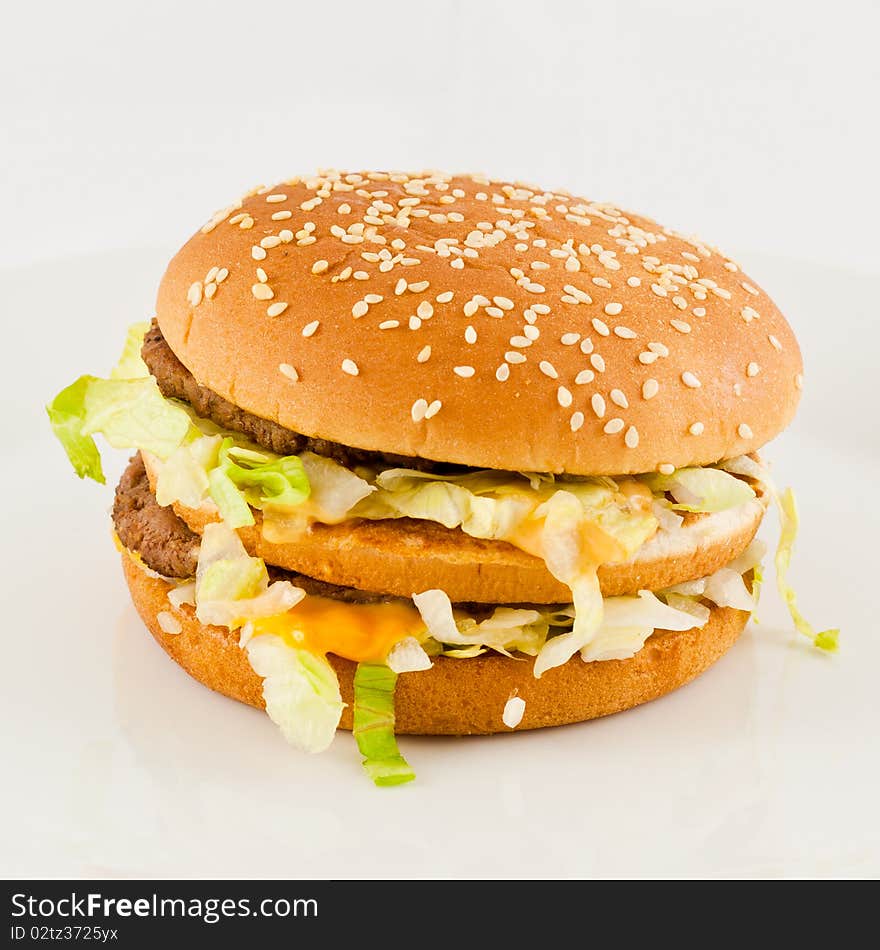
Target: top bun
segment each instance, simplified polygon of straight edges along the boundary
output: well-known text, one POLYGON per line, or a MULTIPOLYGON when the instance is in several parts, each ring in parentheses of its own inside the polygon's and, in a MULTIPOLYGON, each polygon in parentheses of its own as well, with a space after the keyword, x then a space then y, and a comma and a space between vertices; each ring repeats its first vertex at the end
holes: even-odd
POLYGON ((793 332, 771 299, 724 254, 695 238, 686 238, 641 216, 561 192, 465 175, 325 172, 252 192, 211 219, 172 259, 158 292, 157 319, 168 344, 199 382, 244 409, 300 433, 366 449, 481 467, 589 475, 633 473, 708 463, 757 450, 789 423, 798 402, 803 362, 793 332))

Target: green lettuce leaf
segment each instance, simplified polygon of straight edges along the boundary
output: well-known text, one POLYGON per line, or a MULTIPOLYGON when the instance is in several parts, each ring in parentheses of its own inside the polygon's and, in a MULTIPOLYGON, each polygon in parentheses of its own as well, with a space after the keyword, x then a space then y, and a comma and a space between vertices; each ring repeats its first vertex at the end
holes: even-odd
POLYGON ((694 512, 717 512, 736 507, 755 498, 755 492, 748 483, 718 468, 683 468, 675 470, 670 476, 657 473, 641 476, 642 481, 655 492, 669 492, 675 500, 674 509, 694 512))
POLYGON ((363 766, 377 786, 399 785, 414 780, 415 774, 399 751, 394 733, 394 691, 398 675, 384 665, 359 663, 354 678, 354 718, 353 733, 360 751, 364 757, 363 766))
POLYGON ((135 379, 145 377, 150 375, 149 369, 141 357, 141 351, 145 334, 151 325, 147 322, 139 322, 129 327, 121 356, 117 364, 111 372, 111 379, 135 379))
POLYGON ((81 478, 88 477, 102 484, 106 481, 102 468, 100 456, 96 443, 90 435, 83 434, 82 430, 86 415, 85 398, 88 388, 96 378, 91 376, 83 376, 57 394, 47 408, 51 426, 56 436, 61 443, 77 475, 81 478))
POLYGON ((223 518, 232 527, 240 527, 255 523, 249 505, 263 509, 287 510, 302 504, 309 496, 310 486, 301 461, 297 456, 280 457, 234 445, 233 438, 227 437, 221 442, 216 466, 208 473, 209 491, 223 518))

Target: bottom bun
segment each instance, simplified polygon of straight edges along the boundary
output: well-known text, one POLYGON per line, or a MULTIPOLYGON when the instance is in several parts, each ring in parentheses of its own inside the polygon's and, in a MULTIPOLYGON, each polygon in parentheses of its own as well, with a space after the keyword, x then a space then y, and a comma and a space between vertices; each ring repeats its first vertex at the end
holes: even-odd
MULTIPOLYGON (((396 686, 396 733, 401 734, 444 735, 486 734, 511 731, 501 720, 506 701, 514 694, 525 700, 525 711, 517 731, 584 721, 618 712, 659 697, 691 681, 727 652, 748 622, 749 612, 714 606, 705 626, 682 632, 657 631, 632 659, 585 662, 578 657, 534 679, 532 658, 518 660, 491 653, 468 659, 436 658, 431 670, 401 674, 396 686)), ((166 596, 172 586, 160 578, 148 575, 126 552, 122 554, 123 569, 137 611, 159 645, 196 680, 223 695, 263 709, 262 682, 250 666, 245 652, 238 646, 238 633, 198 621, 192 607, 172 608, 166 596), (167 634, 157 618, 161 613, 170 614, 180 623, 180 633, 167 634)), ((345 708, 339 726, 351 730, 355 662, 330 655, 329 659, 338 674, 345 708)))

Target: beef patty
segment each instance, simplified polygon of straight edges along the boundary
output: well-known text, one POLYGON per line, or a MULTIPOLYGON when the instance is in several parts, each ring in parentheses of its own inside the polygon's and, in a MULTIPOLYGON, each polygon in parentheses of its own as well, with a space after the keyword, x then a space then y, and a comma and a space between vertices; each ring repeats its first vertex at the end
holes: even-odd
POLYGON ((259 445, 279 455, 294 455, 307 450, 332 459, 349 468, 361 464, 409 468, 440 474, 449 474, 465 469, 461 466, 414 457, 368 451, 317 438, 308 437, 285 428, 276 423, 243 410, 199 383, 173 352, 164 338, 157 323, 154 319, 144 339, 141 355, 164 396, 187 402, 199 416, 211 420, 220 426, 243 434, 259 445))

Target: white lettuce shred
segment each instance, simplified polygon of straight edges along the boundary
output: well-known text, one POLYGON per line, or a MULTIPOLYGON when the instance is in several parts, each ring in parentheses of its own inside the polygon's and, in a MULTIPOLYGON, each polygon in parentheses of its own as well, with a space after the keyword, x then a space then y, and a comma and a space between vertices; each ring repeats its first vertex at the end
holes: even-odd
POLYGON ((394 673, 415 672, 430 669, 432 665, 432 661, 422 645, 415 637, 409 636, 395 644, 386 658, 386 664, 394 673))
POLYGON ((747 456, 740 456, 719 464, 726 471, 759 480, 766 486, 770 493, 778 513, 780 525, 780 535, 774 559, 777 585, 780 595, 785 603, 797 631, 806 637, 819 649, 829 652, 837 652, 840 631, 835 628, 817 632, 800 611, 797 605, 796 593, 788 581, 787 575, 798 530, 799 520, 795 496, 790 487, 780 492, 766 467, 747 456))
POLYGON ((278 725, 286 739, 295 747, 305 752, 316 753, 325 750, 332 742, 345 705, 342 701, 336 674, 324 657, 293 647, 277 635, 265 633, 251 636, 244 646, 252 668, 263 680, 263 695, 269 717, 278 725))
POLYGON ((222 522, 206 525, 201 540, 195 586, 196 615, 201 622, 236 628, 249 620, 280 615, 293 607, 305 597, 305 592, 288 581, 276 581, 270 584, 266 567, 262 559, 249 556, 237 534, 222 522))

